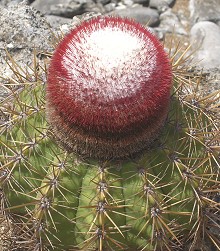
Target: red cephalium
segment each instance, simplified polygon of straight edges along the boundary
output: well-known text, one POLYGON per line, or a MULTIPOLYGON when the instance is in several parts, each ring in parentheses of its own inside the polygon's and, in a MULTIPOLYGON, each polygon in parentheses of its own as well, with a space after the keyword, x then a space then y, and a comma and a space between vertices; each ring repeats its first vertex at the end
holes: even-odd
POLYGON ((134 21, 128 19, 116 17, 99 17, 83 22, 69 33, 60 43, 54 53, 49 69, 47 87, 47 116, 55 137, 66 149, 82 156, 100 159, 122 158, 132 156, 150 146, 158 136, 167 116, 172 82, 171 75, 171 66, 163 47, 158 40, 150 31, 134 21))

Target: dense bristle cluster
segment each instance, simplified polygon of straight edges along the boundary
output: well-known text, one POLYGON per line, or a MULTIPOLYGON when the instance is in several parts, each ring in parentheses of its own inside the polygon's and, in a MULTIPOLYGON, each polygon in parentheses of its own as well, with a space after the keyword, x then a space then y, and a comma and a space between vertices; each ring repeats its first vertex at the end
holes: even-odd
POLYGON ((99 17, 81 24, 65 37, 54 52, 49 69, 47 89, 47 114, 53 130, 57 138, 68 150, 84 156, 102 159, 121 158, 132 155, 146 147, 155 140, 167 116, 171 85, 171 66, 162 46, 155 36, 139 24, 133 21, 116 17, 99 17))

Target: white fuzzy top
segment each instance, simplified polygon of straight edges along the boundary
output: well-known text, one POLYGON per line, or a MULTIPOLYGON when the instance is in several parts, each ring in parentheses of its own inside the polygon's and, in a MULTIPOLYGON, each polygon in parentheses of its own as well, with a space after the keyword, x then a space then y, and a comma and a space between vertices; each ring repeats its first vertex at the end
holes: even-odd
POLYGON ((108 101, 129 96, 136 91, 141 83, 145 82, 151 75, 156 64, 157 56, 153 44, 150 39, 145 37, 139 32, 129 30, 123 27, 106 27, 98 29, 94 29, 94 30, 78 34, 77 39, 73 39, 72 42, 66 50, 63 57, 63 66, 68 70, 68 74, 73 79, 77 79, 77 84, 74 84, 74 92, 78 94, 77 98, 81 100, 85 98, 83 90, 87 93, 103 97, 103 99, 108 101))
POLYGON ((102 30, 94 31, 90 36, 87 41, 88 54, 92 57, 98 57, 100 60, 96 62, 98 66, 102 67, 107 67, 110 71, 116 67, 122 67, 123 64, 136 57, 136 52, 143 48, 144 44, 139 38, 116 28, 112 29, 112 28, 107 27, 102 30))

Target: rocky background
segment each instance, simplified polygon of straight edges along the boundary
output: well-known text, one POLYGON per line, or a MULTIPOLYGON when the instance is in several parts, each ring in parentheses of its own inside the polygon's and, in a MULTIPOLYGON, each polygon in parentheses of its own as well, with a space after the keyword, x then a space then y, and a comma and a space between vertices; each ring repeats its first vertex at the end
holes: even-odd
MULTIPOLYGON (((0 0, 0 75, 6 76, 10 74, 9 68, 4 61, 5 53, 5 49, 23 66, 30 65, 33 59, 33 49, 35 48, 39 51, 51 51, 51 40, 53 44, 53 36, 51 30, 66 33, 81 19, 86 19, 93 15, 103 14, 104 15, 118 15, 133 18, 145 25, 149 25, 162 41, 165 37, 168 42, 167 47, 174 31, 175 37, 173 47, 180 41, 182 45, 186 47, 192 43, 192 50, 197 49, 194 55, 195 68, 203 71, 208 77, 206 82, 209 88, 213 89, 220 88, 220 0, 134 0, 36 0, 28 0, 24 1, 18 0, 14 1, 6 0, 0 0)), ((0 88, 2 94, 3 90, 0 88)))

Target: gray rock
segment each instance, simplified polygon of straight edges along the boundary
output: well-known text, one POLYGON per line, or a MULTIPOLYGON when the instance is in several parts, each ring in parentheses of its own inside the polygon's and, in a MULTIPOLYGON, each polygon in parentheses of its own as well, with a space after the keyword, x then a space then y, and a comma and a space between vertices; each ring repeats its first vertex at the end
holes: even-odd
POLYGON ((5 7, 8 3, 8 1, 6 0, 0 0, 0 5, 1 7, 5 7))
POLYGON ((150 5, 149 4, 149 0, 133 0, 134 3, 136 3, 146 6, 150 5))
POLYGON ((41 13, 51 15, 54 13, 51 13, 51 8, 54 8, 52 7, 60 4, 66 5, 70 3, 72 1, 70 0, 49 0, 45 1, 41 0, 36 0, 30 5, 40 11, 41 13))
POLYGON ((42 49, 42 45, 45 49, 46 42, 44 43, 46 37, 48 37, 48 26, 45 20, 40 13, 26 5, 21 3, 17 5, 11 5, 7 8, 1 8, 0 11, 1 15, 0 16, 0 24, 1 22, 0 31, 0 49, 8 48, 12 50, 16 49, 31 48, 35 47, 41 49, 42 49))
POLYGON ((96 2, 101 4, 104 5, 108 4, 112 1, 110 0, 96 0, 96 2))
POLYGON ((138 5, 137 6, 125 8, 126 9, 117 9, 109 14, 116 15, 118 15, 124 17, 126 17, 134 19, 139 22, 145 25, 146 24, 148 24, 150 26, 154 26, 158 24, 159 22, 159 15, 157 11, 149 8, 138 5))
POLYGON ((178 16, 173 12, 171 8, 170 8, 165 11, 165 12, 160 15, 160 23, 159 30, 163 32, 164 33, 168 33, 166 32, 172 33, 174 30, 176 34, 185 35, 187 35, 187 33, 180 21, 178 16))
POLYGON ((92 12, 93 13, 105 13, 105 9, 103 5, 101 3, 97 3, 88 1, 84 4, 83 5, 83 10, 84 8, 83 14, 92 12))
POLYGON ((121 0, 122 4, 126 6, 127 7, 132 7, 134 4, 133 0, 122 0, 122 2, 121 0))
POLYGON ((114 11, 116 7, 116 3, 110 2, 112 3, 107 4, 104 6, 105 12, 106 13, 114 11))
MULTIPOLYGON (((5 7, 9 5, 17 4, 23 1, 24 2, 24 0, 0 0, 0 6, 5 7)), ((27 0, 25 1, 27 5, 28 3, 29 5, 29 1, 27 0)))
POLYGON ((190 35, 190 39, 192 46, 193 44, 193 49, 199 49, 195 52, 194 57, 194 61, 196 62, 196 66, 199 68, 204 68, 202 69, 207 70, 215 68, 219 68, 220 64, 220 27, 215 24, 211 22, 206 21, 202 21, 194 25, 191 30, 190 35))
POLYGON ((207 89, 209 89, 211 91, 216 91, 220 90, 220 68, 218 67, 219 68, 215 68, 209 69, 209 70, 206 76, 207 82, 206 80, 207 89))
POLYGON ((72 21, 70 20, 72 19, 63 17, 52 15, 45 15, 45 17, 47 21, 51 26, 52 28, 56 29, 60 27, 61 25, 70 23, 72 21))
POLYGON ((175 0, 150 0, 149 5, 151 8, 155 8, 158 9, 158 10, 163 12, 164 11, 168 8, 174 4, 175 0))
POLYGON ((70 2, 72 3, 66 4, 62 4, 52 5, 50 9, 50 14, 59 16, 63 17, 70 18, 74 17, 75 15, 79 15, 85 12, 84 9, 84 7, 82 3, 70 2))
POLYGON ((51 15, 55 15, 64 17, 71 18, 76 15, 79 15, 85 12, 84 7, 84 5, 88 2, 85 0, 80 1, 64 0, 46 0, 48 1, 41 0, 37 0, 33 2, 32 6, 41 12, 41 13, 51 15))
POLYGON ((194 25, 196 22, 205 21, 209 21, 216 22, 220 21, 220 1, 218 0, 190 0, 190 10, 191 20, 194 25))
POLYGON ((25 4, 20 4, 16 5, 11 5, 7 8, 0 8, 0 24, 1 22, 0 31, 0 76, 11 76, 12 74, 9 67, 5 62, 6 53, 5 49, 7 49, 16 62, 23 68, 26 69, 27 65, 31 65, 33 62, 33 50, 35 47, 37 51, 51 51, 52 47, 50 41, 48 40, 52 40, 52 35, 50 31, 49 32, 49 27, 45 20, 40 13, 34 10, 25 4))

